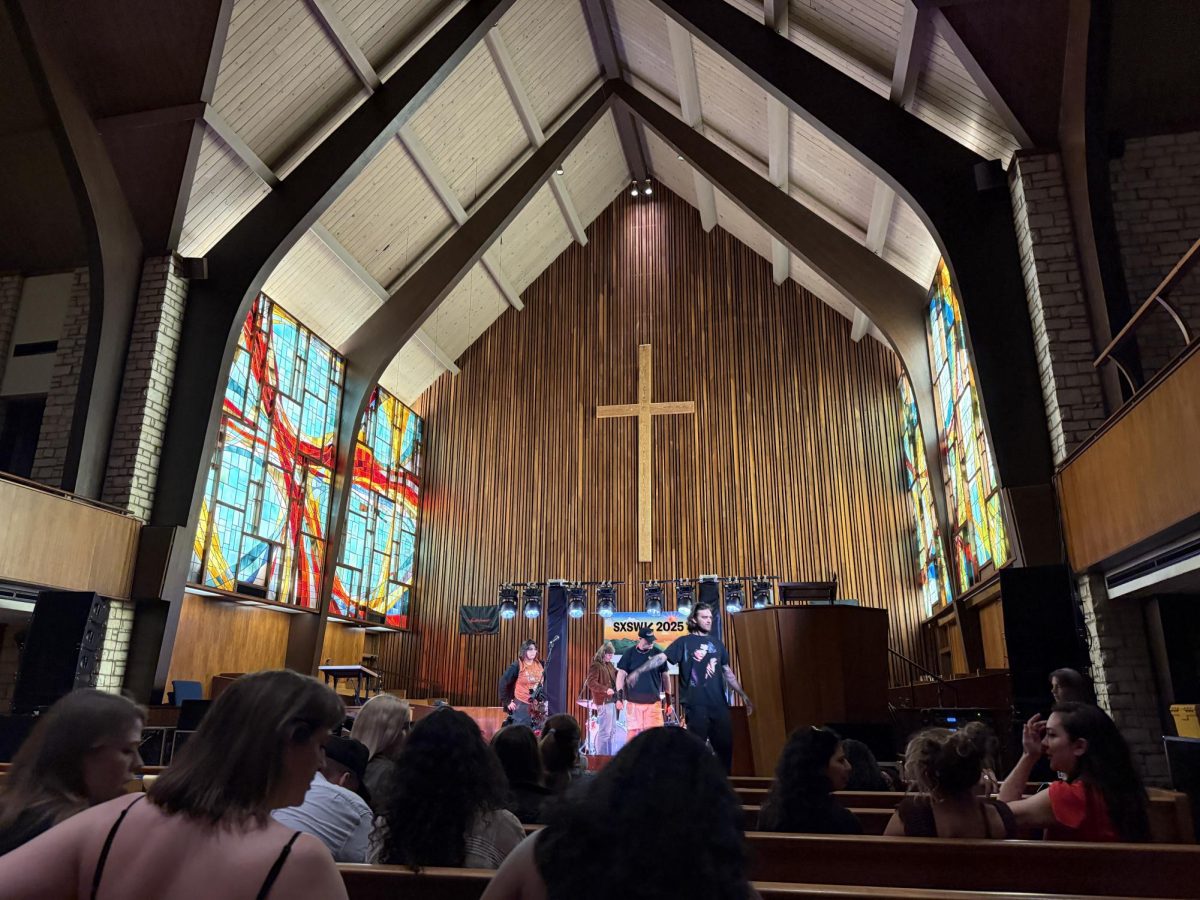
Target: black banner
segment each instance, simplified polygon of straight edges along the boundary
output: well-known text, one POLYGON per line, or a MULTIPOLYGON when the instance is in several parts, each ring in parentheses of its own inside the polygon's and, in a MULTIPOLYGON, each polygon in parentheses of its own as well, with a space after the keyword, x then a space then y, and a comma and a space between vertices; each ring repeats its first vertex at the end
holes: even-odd
POLYGON ((499 633, 499 605, 471 606, 465 605, 460 608, 460 634, 472 635, 495 634, 499 633))

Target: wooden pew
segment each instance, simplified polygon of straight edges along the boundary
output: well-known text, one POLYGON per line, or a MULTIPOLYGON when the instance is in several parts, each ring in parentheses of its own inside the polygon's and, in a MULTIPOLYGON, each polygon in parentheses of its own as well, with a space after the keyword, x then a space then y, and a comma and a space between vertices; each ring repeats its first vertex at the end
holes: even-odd
MULTIPOLYGON (((477 900, 485 890, 493 874, 492 870, 440 868, 427 868, 416 874, 406 867, 351 864, 338 864, 350 900, 394 900, 397 896, 410 900, 477 900)), ((954 890, 947 891, 926 889, 768 882, 755 882, 754 886, 763 900, 785 900, 792 897, 835 898, 842 900, 960 900, 970 897, 983 897, 989 900, 1030 900, 1029 894, 1006 892, 970 893, 954 890)), ((1042 893, 1041 897, 1051 900, 1113 900, 1117 898, 1094 895, 1050 895, 1042 893)))

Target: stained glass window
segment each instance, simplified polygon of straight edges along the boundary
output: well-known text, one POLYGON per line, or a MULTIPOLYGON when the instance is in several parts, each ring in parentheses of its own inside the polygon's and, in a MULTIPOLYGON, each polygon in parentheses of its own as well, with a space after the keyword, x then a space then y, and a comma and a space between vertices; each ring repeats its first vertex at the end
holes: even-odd
POLYGON ((400 628, 406 628, 415 567, 421 491, 420 464, 422 421, 414 412, 382 388, 375 389, 359 431, 344 545, 336 574, 330 613, 352 619, 373 621, 400 628))
POLYGON ((939 263, 930 295, 929 348, 948 502, 953 529, 951 543, 959 589, 965 590, 977 582, 982 568, 991 562, 998 567, 1008 560, 1009 548, 1002 516, 996 475, 981 416, 972 367, 968 357, 959 304, 951 285, 948 269, 943 259, 939 263))
POLYGON ((946 601, 945 563, 942 550, 941 539, 929 479, 928 469, 916 403, 910 382, 906 376, 900 377, 902 452, 906 486, 912 507, 915 529, 914 547, 918 571, 918 584, 921 590, 925 610, 928 614, 946 601))
POLYGON ((343 385, 343 362, 336 352, 262 294, 255 301, 240 335, 225 393, 217 447, 208 475, 193 551, 192 582, 312 609, 317 609, 328 526, 332 466, 336 452, 337 420, 343 385))

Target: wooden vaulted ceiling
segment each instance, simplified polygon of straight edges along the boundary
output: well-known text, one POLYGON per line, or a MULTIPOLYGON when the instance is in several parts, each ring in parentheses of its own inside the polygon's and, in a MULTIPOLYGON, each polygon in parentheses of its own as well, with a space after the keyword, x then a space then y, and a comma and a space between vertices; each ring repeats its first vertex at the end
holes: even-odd
MULTIPOLYGON (((709 48, 674 27, 650 0, 518 0, 484 42, 477 46, 276 268, 265 288, 268 293, 336 346, 382 302, 607 74, 602 44, 614 47, 622 77, 663 106, 922 286, 930 282, 939 251, 916 215, 861 165, 797 117, 769 108, 766 94, 709 48), (585 7, 600 8, 605 35, 585 7)), ((465 0, 237 0, 233 8, 177 247, 186 256, 202 256, 418 46, 465 0)), ((647 131, 638 129, 632 146, 609 113, 564 162, 562 175, 554 176, 391 363, 382 383, 407 401, 417 398, 500 315, 521 308, 520 294, 623 189, 644 161, 650 176, 697 207, 706 226, 717 224, 776 265, 776 279, 790 277, 852 320, 855 307, 647 131)), ((790 39, 984 156, 1007 162, 1020 142, 936 27, 935 15, 904 0, 796 0, 786 3, 728 0, 732 6, 788 35, 790 39)), ((859 314, 856 338, 870 326, 859 314)))

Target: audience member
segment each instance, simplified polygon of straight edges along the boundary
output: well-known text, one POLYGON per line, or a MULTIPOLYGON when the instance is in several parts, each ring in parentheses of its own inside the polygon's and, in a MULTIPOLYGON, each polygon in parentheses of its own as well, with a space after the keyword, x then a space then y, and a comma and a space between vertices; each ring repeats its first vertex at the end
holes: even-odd
POLYGON ((873 753, 868 746, 860 741, 846 738, 843 742, 844 753, 851 766, 851 774, 844 790, 859 791, 892 791, 894 787, 890 777, 880 767, 873 753))
POLYGON ((1144 787, 1134 767, 1128 747, 1112 720, 1095 705, 1077 702, 1056 703, 1047 722, 1035 714, 1023 728, 1023 756, 1000 787, 999 798, 1009 806, 1021 827, 1045 827, 1047 839, 1087 841, 1143 841, 1149 839, 1148 802, 1144 787), (1044 753, 1052 768, 1064 774, 1067 780, 1052 783, 1046 791, 1021 799, 1030 771, 1044 753))
POLYGON ((384 816, 373 838, 372 861, 387 864, 404 864, 412 867, 441 866, 495 869, 525 834, 518 819, 506 809, 508 786, 500 762, 484 741, 477 725, 467 714, 447 707, 432 713, 413 726, 399 758, 393 793, 388 798, 384 816))
POLYGON ((553 794, 543 783, 544 773, 537 738, 529 727, 521 725, 510 725, 496 732, 491 741, 491 748, 498 758, 508 780, 509 792, 508 808, 524 824, 542 824, 541 811, 547 797, 553 794))
POLYGON ((350 736, 364 745, 369 752, 369 760, 363 781, 371 796, 372 807, 376 815, 382 815, 387 805, 387 797, 393 787, 396 776, 396 763, 412 722, 412 713, 408 702, 388 694, 378 694, 366 702, 357 714, 350 736))
POLYGON ((369 793, 362 782, 367 765, 368 751, 358 740, 333 735, 324 743, 325 763, 315 775, 301 805, 274 810, 272 816, 283 825, 316 836, 328 847, 337 862, 365 862, 374 816, 368 803, 369 793))
POLYGON ((346 897, 345 887, 328 850, 317 838, 287 829, 270 817, 270 810, 300 804, 322 760, 322 743, 344 714, 338 696, 314 679, 291 671, 269 671, 239 677, 218 698, 176 760, 145 794, 115 798, 76 815, 0 859, 0 881, 5 899, 112 897, 229 898, 275 897, 302 900, 346 897))
POLYGON ((703 741, 681 728, 656 728, 645 731, 625 746, 601 772, 572 789, 571 803, 555 805, 546 828, 525 839, 501 867, 482 896, 486 900, 541 900, 545 898, 653 900, 663 897, 745 900, 755 895, 747 880, 741 805, 730 786, 721 765, 703 741), (671 862, 681 852, 686 858, 671 862))
POLYGON ((833 797, 832 793, 846 788, 852 770, 840 738, 832 729, 803 726, 793 732, 783 750, 776 768, 775 778, 760 812, 759 829, 765 831, 831 834, 862 834, 862 826, 856 817, 833 797))
POLYGON ((580 727, 574 716, 567 714, 558 714, 548 718, 543 725, 540 747, 542 761, 545 771, 545 786, 555 793, 565 790, 572 780, 587 775, 587 770, 582 764, 579 754, 581 735, 580 727))
POLYGON ((121 696, 83 688, 59 699, 39 721, 15 756, 8 776, 0 785, 0 856, 14 849, 82 810, 123 795, 126 785, 142 762, 138 753, 144 716, 143 709, 121 696))
POLYGON ((975 838, 1010 838, 1015 836, 1016 825, 1012 815, 1004 804, 977 795, 985 760, 983 744, 978 735, 966 730, 952 732, 942 728, 927 728, 909 740, 904 759, 904 775, 909 784, 922 792, 904 797, 886 827, 885 834, 912 837, 975 838))
POLYGON ((981 775, 975 791, 979 796, 990 796, 998 791, 1000 783, 995 773, 1001 743, 992 730, 982 722, 969 722, 960 731, 972 741, 981 756, 981 775))
POLYGON ((1050 675, 1050 687, 1055 703, 1071 702, 1094 703, 1092 691, 1088 681, 1080 672, 1070 668, 1061 668, 1053 671, 1050 675))

